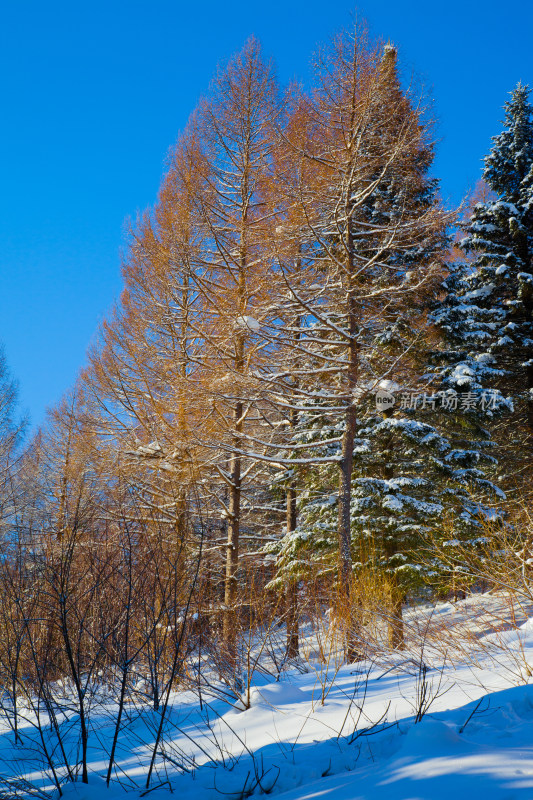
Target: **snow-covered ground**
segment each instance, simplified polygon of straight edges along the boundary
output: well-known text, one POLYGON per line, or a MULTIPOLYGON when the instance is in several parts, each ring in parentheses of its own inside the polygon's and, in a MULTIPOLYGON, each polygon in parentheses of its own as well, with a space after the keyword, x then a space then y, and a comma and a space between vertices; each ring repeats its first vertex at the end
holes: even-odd
MULTIPOLYGON (((428 643, 423 654, 412 649, 387 661, 382 658, 338 667, 333 654, 328 666, 308 656, 299 669, 286 670, 278 681, 256 672, 246 709, 203 694, 201 703, 193 691, 175 692, 149 793, 145 794, 146 775, 159 716, 147 706, 129 704, 118 744, 112 782, 108 789, 104 781, 115 715, 112 701, 102 702, 94 710, 91 720, 89 755, 90 769, 89 786, 78 783, 64 785, 64 797, 74 800, 118 800, 127 789, 131 797, 147 796, 156 800, 168 800, 171 791, 183 800, 220 800, 270 794, 284 800, 386 800, 491 799, 533 798, 533 687, 528 684, 530 662, 533 666, 533 620, 525 620, 518 629, 504 625, 504 608, 502 604, 502 632, 484 635, 483 614, 472 621, 472 599, 456 605, 443 604, 433 613, 418 611, 410 616, 421 627, 425 615, 444 630, 470 628, 473 636, 480 635, 469 659, 448 654, 445 637, 440 648, 428 643)), ((26 722, 22 728, 23 743, 14 747, 12 729, 3 721, 0 733, 0 776, 8 780, 21 775, 34 787, 50 785, 49 778, 43 775, 36 729, 26 722)), ((68 747, 76 748, 78 725, 75 713, 62 722, 68 747)), ((499 601, 492 600, 492 618, 499 601)))

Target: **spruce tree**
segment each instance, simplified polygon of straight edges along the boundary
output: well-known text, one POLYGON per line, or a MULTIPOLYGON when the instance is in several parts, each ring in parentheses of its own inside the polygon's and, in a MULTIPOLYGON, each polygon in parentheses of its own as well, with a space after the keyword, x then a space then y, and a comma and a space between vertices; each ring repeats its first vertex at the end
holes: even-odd
POLYGON ((531 447, 533 439, 533 109, 529 101, 530 89, 520 83, 505 106, 504 131, 494 138, 492 150, 486 158, 483 178, 491 194, 475 205, 464 227, 466 236, 458 243, 466 258, 454 264, 443 286, 445 294, 435 311, 434 318, 446 337, 446 349, 441 355, 441 376, 446 387, 491 398, 485 419, 498 441, 507 445, 499 454, 508 468, 523 467, 523 444, 527 445, 526 465, 531 463, 531 447), (513 411, 502 415, 496 426, 497 410, 513 411))

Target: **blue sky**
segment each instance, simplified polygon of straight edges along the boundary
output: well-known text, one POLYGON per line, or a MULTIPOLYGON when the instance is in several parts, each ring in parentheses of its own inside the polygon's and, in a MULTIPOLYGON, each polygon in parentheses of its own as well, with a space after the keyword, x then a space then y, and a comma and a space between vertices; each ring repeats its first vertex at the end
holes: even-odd
POLYGON ((58 401, 83 365, 90 338, 121 288, 119 265, 125 218, 154 203, 166 156, 218 64, 238 49, 252 32, 276 61, 281 80, 307 79, 313 49, 341 27, 351 24, 355 13, 369 22, 373 34, 397 43, 406 76, 413 72, 433 97, 439 142, 434 170, 450 203, 458 203, 479 176, 482 158, 500 127, 502 103, 519 79, 533 84, 531 45, 533 3, 527 0, 509 3, 475 0, 436 2, 416 0, 373 0, 322 2, 315 0, 275 0, 265 3, 203 1, 200 5, 167 0, 93 0, 89 3, 15 0, 4 4, 0 24, 1 99, 0 152, 0 334, 12 372, 19 381, 21 404, 36 425, 42 420, 45 408, 58 401))

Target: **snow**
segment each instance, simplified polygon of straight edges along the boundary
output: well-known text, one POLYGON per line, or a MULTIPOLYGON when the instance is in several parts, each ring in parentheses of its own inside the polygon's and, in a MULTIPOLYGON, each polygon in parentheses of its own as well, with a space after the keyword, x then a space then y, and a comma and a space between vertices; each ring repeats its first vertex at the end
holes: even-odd
POLYGON ((378 388, 392 393, 400 391, 401 387, 397 382, 387 379, 383 379, 379 381, 378 388))
POLYGON ((403 504, 402 499, 393 495, 386 495, 382 502, 383 507, 388 509, 392 511, 399 511, 403 510, 403 504))
MULTIPOLYGON (((165 739, 166 764, 160 758, 149 798, 170 800, 170 790, 182 800, 216 800, 269 794, 281 800, 446 800, 457 798, 508 800, 533 797, 533 696, 529 664, 533 664, 533 620, 528 619, 517 627, 480 636, 488 628, 483 609, 491 611, 493 622, 506 610, 505 596, 483 595, 453 604, 448 602, 406 611, 407 629, 423 631, 428 624, 448 632, 449 640, 411 643, 410 650, 344 666, 333 649, 322 661, 312 634, 303 638, 301 664, 278 675, 255 671, 249 691, 231 705, 204 691, 202 709, 195 692, 182 690, 173 694, 170 722, 165 739), (467 658, 454 654, 452 645, 465 630, 478 650, 467 658), (424 691, 429 706, 417 723, 417 714, 424 691)), ((142 796, 158 714, 142 703, 130 704, 117 751, 118 768, 109 789, 105 787, 106 758, 113 729, 113 703, 109 700, 93 713, 90 741, 89 785, 65 784, 62 796, 68 800, 133 800, 142 796)), ((8 781, 21 771, 35 785, 48 786, 37 751, 37 735, 29 722, 22 725, 23 744, 14 747, 11 729, 4 720, 0 729, 0 775, 8 781)), ((65 739, 73 753, 77 748, 76 714, 64 723, 65 739)))
POLYGON ((475 704, 464 707, 459 714, 440 714, 411 728, 393 745, 398 747, 397 752, 377 767, 373 764, 367 767, 356 777, 352 774, 343 774, 311 784, 304 792, 299 789, 279 795, 280 800, 308 800, 319 797, 323 800, 387 800, 394 798, 400 800, 449 800, 453 798, 488 798, 494 800, 532 797, 533 783, 531 745, 533 737, 528 729, 533 716, 533 709, 524 688, 501 693, 497 698, 498 706, 491 711, 494 725, 504 724, 504 732, 495 737, 496 741, 487 740, 480 732, 478 722, 470 723, 462 735, 458 731, 475 704), (511 718, 517 726, 515 735, 508 730, 511 718))
POLYGON ((464 294, 463 299, 466 300, 479 299, 484 298, 491 294, 495 288, 495 286, 493 283, 489 283, 489 284, 482 286, 477 289, 471 291, 464 294))
POLYGON ((261 326, 260 322, 252 316, 244 315, 235 320, 235 326, 238 328, 245 328, 254 333, 256 333, 260 330, 261 326))
POLYGON ((519 216, 519 212, 516 206, 512 203, 507 202, 500 200, 492 204, 491 208, 496 212, 503 211, 513 215, 519 216))

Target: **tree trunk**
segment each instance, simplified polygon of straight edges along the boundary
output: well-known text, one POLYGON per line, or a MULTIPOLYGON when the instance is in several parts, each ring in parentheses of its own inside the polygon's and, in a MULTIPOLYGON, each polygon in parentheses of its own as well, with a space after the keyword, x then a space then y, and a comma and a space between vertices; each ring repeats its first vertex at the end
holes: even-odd
MULTIPOLYGON (((299 654, 299 630, 298 607, 298 580, 292 576, 289 579, 287 589, 287 633, 286 652, 288 658, 296 658, 299 654)), ((291 532, 295 530, 297 525, 297 519, 296 496, 295 486, 292 482, 287 490, 287 533, 291 532)))
MULTIPOLYGON (((234 454, 231 459, 231 470, 230 475, 231 483, 229 495, 229 512, 226 563, 224 608, 223 635, 228 657, 233 665, 236 659, 237 613, 236 607, 237 593, 237 573, 239 562, 240 505, 241 501, 241 455, 234 454)), ((234 416, 236 433, 240 432, 242 428, 242 421, 243 405, 239 401, 235 407, 234 416)))
MULTIPOLYGON (((357 413, 354 401, 354 391, 357 381, 358 371, 357 327, 354 288, 350 286, 347 305, 350 338, 349 345, 347 379, 347 407, 345 415, 345 430, 342 438, 338 498, 338 533, 340 566, 339 585, 342 602, 346 611, 347 636, 346 655, 348 661, 353 661, 361 655, 357 645, 357 619, 352 597, 351 513, 351 503, 352 491, 351 484, 353 468, 353 452, 357 421, 357 413)), ((351 234, 349 234, 348 254, 353 253, 353 244, 351 234)), ((350 269, 350 276, 354 270, 350 269)))
POLYGON ((342 439, 339 484, 338 532, 340 564, 340 586, 347 599, 349 598, 352 578, 351 535, 351 483, 353 464, 353 450, 355 434, 356 416, 356 410, 352 405, 346 413, 346 427, 342 439))

